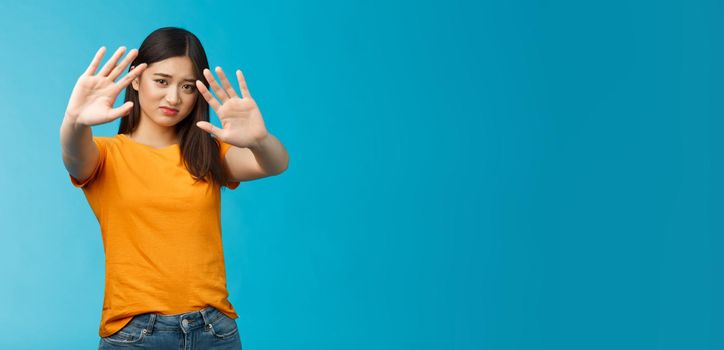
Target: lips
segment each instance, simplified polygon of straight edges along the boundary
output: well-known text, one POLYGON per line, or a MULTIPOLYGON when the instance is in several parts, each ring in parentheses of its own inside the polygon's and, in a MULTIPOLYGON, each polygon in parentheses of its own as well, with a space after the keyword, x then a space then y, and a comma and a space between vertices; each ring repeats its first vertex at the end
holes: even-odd
POLYGON ((169 115, 173 115, 178 113, 178 110, 172 108, 166 107, 160 107, 161 110, 164 114, 169 115))

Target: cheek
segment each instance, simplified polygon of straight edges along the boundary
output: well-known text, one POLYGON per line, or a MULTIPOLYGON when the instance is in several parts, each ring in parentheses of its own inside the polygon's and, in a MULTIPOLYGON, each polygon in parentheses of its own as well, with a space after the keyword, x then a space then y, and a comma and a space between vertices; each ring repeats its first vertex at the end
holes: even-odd
POLYGON ((192 109, 197 99, 197 95, 193 94, 185 94, 187 95, 183 97, 183 103, 186 109, 192 109))
POLYGON ((144 86, 139 92, 139 97, 141 97, 149 101, 162 99, 164 95, 163 90, 155 88, 152 86, 144 86))

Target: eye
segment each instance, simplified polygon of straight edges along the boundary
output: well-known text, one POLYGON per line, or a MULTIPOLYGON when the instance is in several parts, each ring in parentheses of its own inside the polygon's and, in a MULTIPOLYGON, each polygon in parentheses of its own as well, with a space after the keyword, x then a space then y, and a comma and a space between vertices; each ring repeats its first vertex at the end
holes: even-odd
POLYGON ((188 88, 187 91, 194 91, 196 89, 194 85, 190 84, 185 85, 183 86, 188 88))
POLYGON ((161 81, 165 82, 165 79, 157 79, 153 81, 157 82, 161 82, 161 81))

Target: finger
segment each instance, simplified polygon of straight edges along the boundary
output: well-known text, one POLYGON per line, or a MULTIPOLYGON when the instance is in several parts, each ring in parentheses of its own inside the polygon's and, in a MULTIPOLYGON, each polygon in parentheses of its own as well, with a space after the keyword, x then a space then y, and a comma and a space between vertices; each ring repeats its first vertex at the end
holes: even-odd
POLYGON ((210 92, 206 86, 200 81, 202 80, 196 80, 196 87, 207 102, 218 115, 218 111, 221 106, 219 102, 217 100, 210 92))
POLYGON ((218 137, 220 137, 220 135, 223 130, 206 121, 200 121, 196 123, 196 126, 209 133, 213 134, 218 137))
POLYGON ((251 98, 251 95, 246 83, 244 76, 241 70, 237 68, 236 74, 237 78, 243 98, 251 98))
POLYGON ((120 93, 121 90, 125 88, 137 77, 149 66, 145 63, 141 63, 123 77, 121 80, 114 84, 114 93, 116 94, 120 93))
POLYGON ((133 107, 133 102, 131 101, 127 101, 121 106, 111 110, 108 115, 109 119, 107 122, 111 121, 123 116, 128 115, 131 111, 133 107))
POLYGON ((121 62, 121 63, 116 66, 107 77, 114 81, 115 81, 117 77, 121 75, 123 71, 125 71, 129 64, 136 58, 138 54, 138 50, 132 49, 121 62))
POLYGON ((126 48, 125 46, 120 46, 116 51, 105 65, 104 65, 102 69, 98 74, 100 76, 107 76, 110 72, 116 65, 116 63, 121 56, 125 52, 126 48))
POLYGON ((239 97, 234 89, 231 85, 225 74, 221 68, 217 66, 216 69, 217 74, 219 77, 226 93, 227 93, 229 97, 239 97))
POLYGON ((204 69, 203 73, 212 89, 215 95, 219 98, 222 103, 223 104, 229 97, 224 90, 220 87, 211 73, 212 72, 208 69, 204 69))
POLYGON ((83 74, 87 76, 91 76, 94 74, 100 63, 101 59, 105 52, 105 46, 102 46, 96 53, 91 63, 84 73, 83 74))

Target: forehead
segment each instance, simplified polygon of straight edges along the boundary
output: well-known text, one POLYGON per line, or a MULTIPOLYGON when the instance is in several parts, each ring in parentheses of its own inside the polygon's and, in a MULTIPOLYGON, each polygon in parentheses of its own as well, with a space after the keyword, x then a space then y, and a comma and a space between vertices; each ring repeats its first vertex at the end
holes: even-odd
POLYGON ((193 65, 191 59, 187 56, 180 56, 176 57, 172 57, 159 61, 153 63, 148 66, 146 70, 150 73, 162 73, 170 75, 175 79, 194 78, 193 65))

